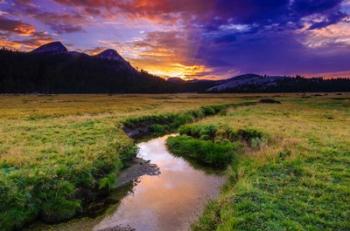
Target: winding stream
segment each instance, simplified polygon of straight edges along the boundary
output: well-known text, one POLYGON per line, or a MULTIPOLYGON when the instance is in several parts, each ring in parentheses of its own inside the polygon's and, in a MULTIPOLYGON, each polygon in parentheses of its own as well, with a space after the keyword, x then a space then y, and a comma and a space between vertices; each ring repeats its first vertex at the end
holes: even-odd
POLYGON ((50 226, 44 225, 29 230, 75 230, 112 231, 125 230, 158 231, 174 231, 189 230, 191 225, 198 217, 209 200, 214 198, 218 195, 220 187, 224 183, 225 179, 217 173, 196 167, 182 158, 173 156, 167 149, 165 144, 167 136, 154 139, 138 144, 139 150, 138 157, 147 160, 159 167, 160 174, 156 175, 146 175, 139 177, 137 181, 129 192, 121 200, 119 204, 101 216, 94 218, 86 218, 76 219, 66 223, 57 225, 50 226))

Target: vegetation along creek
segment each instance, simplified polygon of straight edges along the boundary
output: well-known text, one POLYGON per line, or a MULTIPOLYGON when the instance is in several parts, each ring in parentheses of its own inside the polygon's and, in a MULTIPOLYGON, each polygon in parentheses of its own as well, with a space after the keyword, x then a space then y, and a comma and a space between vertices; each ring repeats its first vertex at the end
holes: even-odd
MULTIPOLYGON (((182 158, 172 155, 167 149, 165 143, 167 136, 153 139, 146 142, 139 143, 138 157, 148 161, 159 168, 158 174, 145 175, 138 178, 134 185, 120 203, 114 211, 110 211, 105 214, 94 219, 88 218, 77 219, 67 223, 50 226, 45 225, 33 227, 33 230, 79 230, 83 227, 92 230, 187 230, 201 212, 209 199, 213 199, 218 194, 220 186, 224 183, 224 177, 220 176, 219 172, 207 170, 191 164, 182 158)), ((143 165, 148 162, 140 162, 143 165)))
MULTIPOLYGON (((223 167, 203 165, 199 162, 169 152, 167 140, 175 135, 163 135, 172 132, 182 125, 205 117, 223 112, 229 107, 240 105, 224 105, 206 106, 196 110, 183 113, 144 117, 129 119, 124 122, 124 131, 137 142, 137 155, 118 176, 114 188, 108 198, 103 200, 104 207, 101 212, 64 222, 50 225, 38 222, 26 230, 77 230, 81 229, 101 231, 116 230, 189 230, 192 224, 196 221, 209 201, 217 197, 221 187, 225 181, 223 167), (144 141, 146 136, 149 140, 144 141), (159 138, 150 138, 156 136, 159 138)), ((93 210, 98 207, 92 206, 93 210)))

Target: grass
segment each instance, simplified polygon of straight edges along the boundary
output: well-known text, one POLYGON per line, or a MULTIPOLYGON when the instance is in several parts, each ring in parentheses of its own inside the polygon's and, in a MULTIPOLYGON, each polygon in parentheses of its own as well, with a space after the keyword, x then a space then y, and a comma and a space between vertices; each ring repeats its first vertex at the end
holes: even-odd
POLYGON ((167 140, 167 146, 171 152, 177 155, 192 159, 198 162, 212 167, 221 168, 225 168, 226 166, 234 161, 235 157, 242 147, 241 143, 249 145, 249 147, 258 148, 267 140, 267 136, 260 131, 251 128, 245 129, 240 129, 236 131, 225 126, 210 125, 195 125, 194 124, 181 126, 179 129, 180 136, 170 137, 167 140))
POLYGON ((198 139, 188 136, 178 136, 174 137, 169 137, 167 140, 167 145, 170 151, 176 155, 183 156, 187 158, 193 159, 203 164, 208 165, 213 167, 222 168, 226 166, 231 163, 234 158, 236 154, 237 146, 230 142, 215 142, 208 140, 202 140, 198 139))
POLYGON ((108 193, 109 189, 127 160, 131 158, 135 153, 134 141, 127 136, 122 129, 123 122, 130 118, 144 117, 149 115, 174 114, 197 109, 201 106, 241 102, 231 95, 217 96, 184 94, 184 95, 37 95, 0 95, 0 230, 7 230, 18 229, 38 218, 47 222, 56 222, 65 220, 84 212, 89 203, 108 193))
POLYGON ((131 137, 136 139, 141 138, 152 136, 158 136, 173 132, 182 125, 196 121, 205 117, 215 115, 219 113, 223 113, 230 107, 236 106, 242 104, 234 104, 206 105, 194 110, 190 110, 185 112, 175 113, 171 113, 156 115, 150 115, 131 118, 126 119, 122 122, 123 126, 123 130, 131 137))
POLYGON ((200 121, 197 126, 219 125, 235 129, 254 128, 269 135, 271 140, 268 144, 256 149, 247 148, 245 154, 238 157, 239 161, 232 164, 232 168, 228 173, 229 179, 219 198, 209 204, 206 210, 197 223, 193 225, 193 230, 350 230, 350 224, 350 123, 350 101, 348 97, 343 100, 335 100, 334 97, 307 98, 291 97, 283 99, 281 105, 270 105, 266 104, 234 109, 230 110, 226 115, 213 117, 200 121))
MULTIPOLYGON (((194 230, 349 230, 350 204, 350 128, 350 105, 349 94, 320 96, 289 94, 271 95, 235 95, 231 94, 215 95, 178 94, 180 95, 110 95, 4 95, 0 96, 0 230, 20 229, 25 224, 39 218, 48 222, 54 222, 64 220, 83 212, 87 204, 108 192, 113 182, 127 160, 135 154, 134 141, 127 136, 123 130, 125 121, 139 121, 150 116, 160 117, 197 110, 202 106, 220 104, 242 104, 246 106, 229 109, 227 112, 194 123, 208 127, 199 133, 201 140, 212 142, 212 128, 218 128, 215 132, 214 142, 225 141, 245 140, 245 154, 237 156, 228 169, 228 181, 219 198, 210 204, 201 218, 193 227, 194 230), (283 104, 265 104, 249 105, 244 102, 257 101, 262 98, 277 98, 283 104), (235 131, 227 136, 227 131, 235 131)), ((163 126, 155 126, 152 131, 162 133, 163 126)), ((208 113, 213 112, 209 107, 208 113)))

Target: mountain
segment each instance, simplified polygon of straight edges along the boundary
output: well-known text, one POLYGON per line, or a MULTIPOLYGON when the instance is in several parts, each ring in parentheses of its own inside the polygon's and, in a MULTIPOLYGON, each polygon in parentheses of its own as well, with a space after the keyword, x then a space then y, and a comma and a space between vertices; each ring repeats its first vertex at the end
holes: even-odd
POLYGON ((213 93, 234 92, 315 92, 322 91, 326 92, 331 91, 350 91, 350 79, 335 79, 327 80, 320 78, 287 77, 285 76, 264 76, 253 74, 247 74, 243 75, 240 75, 221 82, 209 88, 205 91, 213 93))
POLYGON ((101 59, 110 60, 115 61, 126 62, 118 53, 118 52, 112 49, 107 49, 105 50, 95 56, 101 59))
POLYGON ((0 93, 157 93, 180 92, 202 92, 213 85, 194 83, 188 83, 184 81, 168 81, 164 79, 136 69, 114 50, 108 49, 96 55, 92 56, 76 51, 69 51, 61 42, 53 42, 37 48, 30 52, 20 52, 0 49, 0 93))
POLYGON ((319 78, 309 79, 299 77, 295 78, 278 76, 267 77, 254 74, 248 74, 234 77, 230 79, 214 81, 197 79, 188 81, 178 78, 170 78, 167 80, 136 69, 115 50, 108 49, 98 54, 93 56, 80 52, 74 51, 70 51, 60 42, 53 42, 37 48, 30 52, 20 52, 3 49, 0 49, 0 93, 114 93, 164 93, 187 92, 206 92, 210 93, 233 92, 291 92, 322 91, 350 91, 350 80, 343 79, 331 80, 324 80, 319 78))
POLYGON ((289 77, 284 77, 276 76, 266 77, 254 74, 244 74, 246 75, 242 75, 234 77, 224 81, 220 84, 214 86, 208 89, 207 91, 212 92, 210 91, 217 92, 221 92, 237 90, 242 90, 240 91, 248 90, 254 88, 258 88, 262 90, 270 87, 278 85, 278 82, 281 80, 288 78, 289 77))
POLYGON ((176 83, 185 83, 186 81, 181 78, 177 77, 169 77, 171 78, 167 78, 168 83, 169 82, 176 83))
POLYGON ((52 42, 41 46, 33 50, 31 53, 37 54, 41 53, 52 54, 60 54, 68 52, 67 48, 60 42, 58 41, 54 42, 52 42))

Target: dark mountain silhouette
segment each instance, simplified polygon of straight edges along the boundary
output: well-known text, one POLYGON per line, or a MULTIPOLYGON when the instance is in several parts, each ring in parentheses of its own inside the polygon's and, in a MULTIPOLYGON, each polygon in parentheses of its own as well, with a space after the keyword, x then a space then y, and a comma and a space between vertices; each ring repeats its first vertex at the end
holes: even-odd
POLYGON ((20 52, 3 49, 0 50, 0 93, 163 93, 186 92, 282 92, 327 91, 350 91, 350 79, 324 80, 320 78, 308 79, 300 77, 293 78, 278 76, 273 76, 269 77, 252 74, 242 75, 226 80, 215 81, 205 80, 197 80, 185 81, 179 78, 170 78, 167 80, 136 69, 114 50, 108 49, 94 56, 91 56, 84 53, 73 51, 68 51, 61 42, 54 42, 42 46, 30 52, 20 52))
POLYGON ((203 88, 197 87, 197 84, 173 83, 152 75, 144 71, 138 71, 133 67, 115 51, 110 49, 106 50, 95 56, 90 56, 86 54, 74 51, 69 51, 59 42, 54 42, 42 46, 30 52, 19 52, 2 49, 0 52, 0 93, 152 93, 171 92, 204 91, 207 87, 203 88))
POLYGON ((322 78, 304 78, 299 76, 295 77, 277 76, 264 76, 253 74, 246 74, 231 78, 213 86, 207 89, 207 92, 217 93, 226 92, 321 92, 344 91, 350 91, 350 79, 343 78, 337 79, 331 79, 327 80, 322 78))
POLYGON ((33 50, 31 53, 37 53, 56 54, 60 54, 68 52, 67 48, 60 42, 58 41, 50 43, 49 43, 39 47, 33 50))

